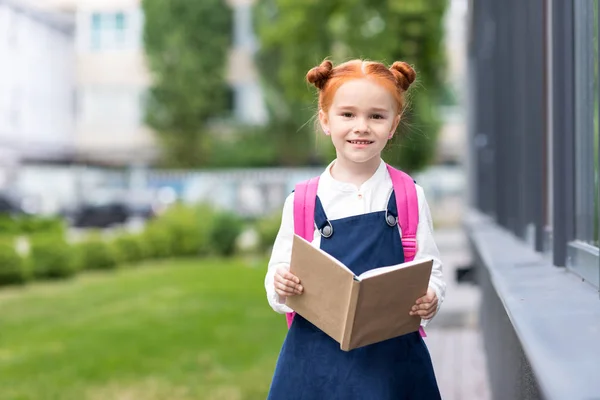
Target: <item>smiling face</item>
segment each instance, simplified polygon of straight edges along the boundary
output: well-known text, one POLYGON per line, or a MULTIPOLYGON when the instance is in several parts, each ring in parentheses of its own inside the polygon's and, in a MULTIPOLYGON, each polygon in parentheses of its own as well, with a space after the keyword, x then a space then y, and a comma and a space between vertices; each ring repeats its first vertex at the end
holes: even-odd
POLYGON ((369 79, 353 79, 340 86, 335 93, 331 106, 327 112, 320 110, 319 119, 323 129, 331 138, 336 150, 338 160, 345 163, 358 164, 378 164, 383 150, 388 141, 394 133, 400 120, 395 99, 387 89, 369 79))

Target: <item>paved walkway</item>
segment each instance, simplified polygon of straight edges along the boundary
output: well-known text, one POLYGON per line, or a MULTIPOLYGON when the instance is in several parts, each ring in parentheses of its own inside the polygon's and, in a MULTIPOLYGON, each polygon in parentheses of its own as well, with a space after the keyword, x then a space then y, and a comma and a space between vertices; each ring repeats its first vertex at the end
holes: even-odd
POLYGON ((444 267, 444 273, 447 284, 446 299, 439 313, 429 325, 427 331, 428 336, 425 340, 430 351, 443 400, 487 400, 491 399, 481 335, 477 325, 477 316, 479 301, 479 291, 477 287, 470 284, 457 283, 455 277, 456 269, 470 264, 471 259, 465 234, 460 228, 449 228, 436 231, 436 241, 439 247, 444 267))
POLYGON ((485 365, 485 359, 479 331, 475 329, 467 329, 449 328, 445 329, 429 329, 425 340, 430 352, 443 400, 487 400, 491 399, 485 365))

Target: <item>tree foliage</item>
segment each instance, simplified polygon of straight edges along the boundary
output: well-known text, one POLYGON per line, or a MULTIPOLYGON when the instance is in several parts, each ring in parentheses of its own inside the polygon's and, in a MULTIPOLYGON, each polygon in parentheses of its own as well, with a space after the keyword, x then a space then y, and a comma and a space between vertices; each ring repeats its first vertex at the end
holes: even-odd
POLYGON ((389 144, 383 157, 389 162, 410 171, 421 168, 430 162, 434 152, 439 124, 434 109, 442 90, 445 61, 442 45, 443 31, 442 21, 446 6, 446 0, 337 0, 323 1, 259 0, 255 8, 255 25, 261 46, 257 59, 272 123, 272 129, 282 163, 294 163, 332 155, 332 146, 325 140, 315 142, 314 126, 310 122, 316 111, 316 94, 303 80, 307 71, 328 56, 336 64, 356 57, 380 61, 390 65, 397 60, 407 61, 417 70, 417 81, 413 86, 409 100, 410 107, 404 114, 397 140, 389 144))
POLYGON ((177 0, 142 0, 145 17, 143 40, 153 83, 149 91, 146 107, 146 123, 158 133, 167 163, 172 166, 191 167, 202 165, 206 158, 205 147, 208 121, 225 114, 228 108, 228 85, 226 81, 227 63, 232 31, 232 12, 224 0, 203 0, 199 1, 177 0))

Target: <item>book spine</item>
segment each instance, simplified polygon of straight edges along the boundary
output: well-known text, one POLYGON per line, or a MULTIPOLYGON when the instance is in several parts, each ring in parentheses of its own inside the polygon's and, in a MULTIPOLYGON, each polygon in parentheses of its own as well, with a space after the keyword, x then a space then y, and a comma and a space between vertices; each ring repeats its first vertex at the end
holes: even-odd
POLYGON ((351 342, 357 304, 359 294, 360 290, 360 282, 356 280, 353 280, 350 292, 346 317, 344 321, 343 328, 342 339, 340 343, 340 346, 343 351, 349 351, 351 342))

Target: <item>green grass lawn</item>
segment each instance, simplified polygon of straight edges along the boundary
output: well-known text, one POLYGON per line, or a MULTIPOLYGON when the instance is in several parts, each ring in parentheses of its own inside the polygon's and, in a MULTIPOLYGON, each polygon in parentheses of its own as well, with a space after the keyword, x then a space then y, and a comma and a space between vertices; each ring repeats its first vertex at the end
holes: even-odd
POLYGON ((175 260, 122 269, 114 272, 83 274, 70 281, 31 284, 24 288, 0 288, 0 400, 36 399, 99 400, 265 399, 278 352, 286 331, 285 318, 273 312, 266 301, 263 285, 266 263, 254 265, 238 260, 175 260))

